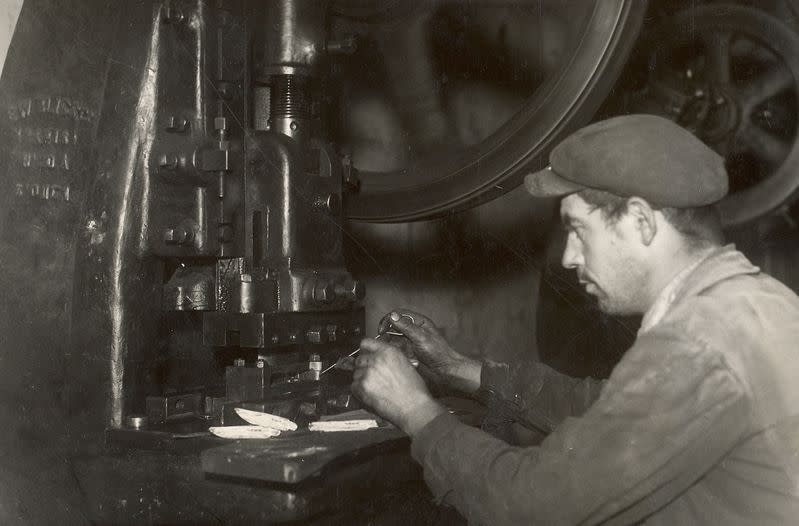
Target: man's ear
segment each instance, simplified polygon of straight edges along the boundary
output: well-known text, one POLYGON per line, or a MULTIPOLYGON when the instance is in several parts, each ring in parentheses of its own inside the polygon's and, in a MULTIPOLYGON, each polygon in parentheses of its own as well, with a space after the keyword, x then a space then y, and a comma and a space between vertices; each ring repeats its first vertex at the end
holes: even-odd
POLYGON ((628 213, 633 220, 634 225, 638 232, 642 243, 647 246, 651 244, 657 232, 657 223, 655 211, 647 201, 638 197, 630 197, 627 202, 628 213))

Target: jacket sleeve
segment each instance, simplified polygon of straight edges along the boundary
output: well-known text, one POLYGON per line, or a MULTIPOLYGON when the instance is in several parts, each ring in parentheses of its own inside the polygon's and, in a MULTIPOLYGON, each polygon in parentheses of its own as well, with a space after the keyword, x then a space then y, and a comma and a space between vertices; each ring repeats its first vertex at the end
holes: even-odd
POLYGON ((517 365, 487 361, 483 365, 481 376, 481 385, 478 396, 493 414, 500 413, 499 417, 518 422, 548 433, 567 417, 582 415, 598 398, 606 381, 590 378, 578 379, 562 374, 540 362, 533 362, 517 365))
POLYGON ((566 419, 539 447, 516 448, 462 424, 447 413, 436 418, 413 437, 412 453, 424 468, 425 478, 436 497, 451 503, 469 520, 481 524, 595 524, 612 518, 625 523, 641 520, 684 491, 721 459, 746 434, 751 418, 749 402, 743 383, 731 372, 722 355, 694 342, 677 341, 651 334, 642 335, 615 370, 597 401, 582 417, 566 419))

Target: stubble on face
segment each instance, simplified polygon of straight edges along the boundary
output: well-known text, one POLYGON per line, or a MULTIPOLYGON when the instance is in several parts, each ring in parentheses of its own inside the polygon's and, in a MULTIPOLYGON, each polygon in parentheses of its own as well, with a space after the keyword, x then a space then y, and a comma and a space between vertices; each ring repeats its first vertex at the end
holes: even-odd
POLYGON ((599 308, 603 313, 622 316, 640 314, 639 304, 643 285, 646 281, 645 273, 639 263, 629 256, 618 254, 614 264, 610 267, 613 271, 606 274, 602 284, 595 284, 596 290, 595 296, 599 308))
POLYGON ((605 313, 615 315, 624 315, 639 314, 641 310, 641 296, 647 277, 645 269, 635 257, 632 248, 633 239, 621 231, 618 223, 611 224, 602 215, 601 211, 592 209, 578 196, 569 197, 570 201, 563 203, 562 210, 564 221, 569 225, 578 225, 579 233, 580 261, 573 266, 579 280, 588 294, 596 298, 600 310, 605 313))

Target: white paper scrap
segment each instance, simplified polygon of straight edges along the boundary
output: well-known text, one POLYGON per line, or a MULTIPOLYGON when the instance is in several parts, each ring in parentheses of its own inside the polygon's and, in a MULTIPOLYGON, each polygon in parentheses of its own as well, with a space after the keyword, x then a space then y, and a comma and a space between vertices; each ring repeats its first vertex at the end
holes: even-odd
POLYGON ((378 427, 376 420, 362 420, 332 421, 321 421, 309 423, 309 430, 313 431, 326 432, 351 431, 359 431, 378 427))
POLYGON ((297 429, 297 424, 288 419, 268 413, 249 410, 241 408, 235 408, 235 412, 245 421, 253 425, 273 429, 279 431, 293 431, 297 429))
POLYGON ((258 439, 271 438, 280 434, 279 430, 272 429, 253 425, 244 425, 240 426, 228 426, 210 427, 209 431, 218 437, 230 439, 258 439))

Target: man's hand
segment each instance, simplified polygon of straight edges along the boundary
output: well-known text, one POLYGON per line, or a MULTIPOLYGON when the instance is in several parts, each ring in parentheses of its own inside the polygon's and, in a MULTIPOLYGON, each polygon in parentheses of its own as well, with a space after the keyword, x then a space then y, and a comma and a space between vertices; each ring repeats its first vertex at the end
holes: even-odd
POLYGON ((423 315, 407 310, 398 309, 385 316, 380 322, 379 329, 380 334, 392 327, 403 334, 411 343, 413 347, 413 353, 420 362, 420 370, 437 382, 470 393, 475 392, 480 386, 480 378, 482 366, 480 362, 462 355, 453 349, 432 321, 423 315))
POLYGON ((433 419, 446 410, 433 400, 424 382, 401 351, 388 343, 371 339, 364 339, 361 343, 361 351, 355 363, 356 367, 353 376, 352 390, 360 399, 382 416, 412 436, 433 419))

